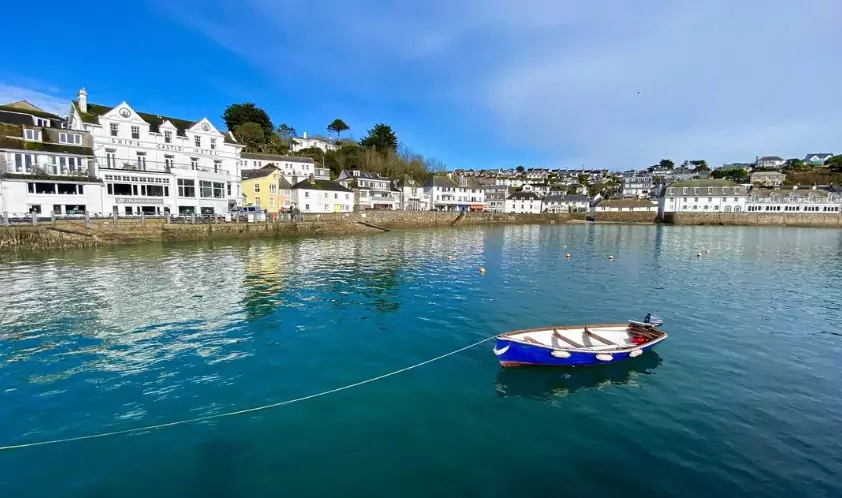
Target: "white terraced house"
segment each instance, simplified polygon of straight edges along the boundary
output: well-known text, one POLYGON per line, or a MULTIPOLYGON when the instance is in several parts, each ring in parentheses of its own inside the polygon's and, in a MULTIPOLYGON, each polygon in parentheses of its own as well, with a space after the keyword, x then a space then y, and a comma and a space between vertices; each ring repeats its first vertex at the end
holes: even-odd
POLYGON ((814 187, 802 187, 769 189, 759 188, 752 189, 748 196, 746 210, 750 212, 771 213, 785 213, 839 214, 842 207, 842 190, 837 187, 820 188, 814 187))
POLYGON ((298 152, 301 150, 309 148, 320 148, 323 152, 334 151, 338 149, 338 147, 330 138, 326 139, 318 137, 308 137, 305 131, 302 136, 293 138, 292 149, 293 152, 298 152))
POLYGON ((330 180, 330 174, 329 169, 315 165, 314 161, 311 157, 290 156, 271 154, 242 152, 240 156, 239 166, 241 171, 253 170, 260 169, 267 166, 273 166, 277 168, 288 182, 293 185, 303 180, 308 179, 312 174, 315 179, 326 180, 330 180))
POLYGON ((658 200, 658 210, 660 217, 666 213, 683 212, 715 212, 746 212, 747 191, 745 187, 725 180, 713 179, 706 180, 691 180, 675 182, 668 185, 662 190, 658 200))
POLYGON ((514 192, 506 199, 504 213, 527 214, 539 214, 542 210, 542 202, 540 197, 533 192, 514 192))
POLYGON ((486 210, 485 191, 479 183, 473 178, 459 177, 455 179, 442 175, 433 175, 424 182, 424 190, 430 197, 433 209, 443 211, 482 211, 486 210))
POLYGON ((302 214, 311 213, 351 213, 354 209, 354 192, 336 182, 325 180, 318 180, 312 177, 296 184, 291 187, 294 203, 294 207, 298 207, 302 214))
POLYGON ((0 210, 9 218, 20 218, 28 215, 47 216, 53 214, 61 216, 82 216, 86 213, 95 214, 102 212, 103 184, 95 175, 91 136, 85 131, 67 131, 65 118, 47 112, 25 101, 0 106, 0 210))
POLYGON ((195 121, 168 117, 157 114, 138 112, 125 101, 113 107, 88 103, 86 89, 79 90, 76 101, 71 102, 67 128, 71 130, 89 132, 92 138, 97 175, 104 180, 103 211, 120 215, 161 215, 167 212, 183 215, 224 213, 241 202, 239 157, 243 148, 229 132, 220 132, 206 117, 195 121))
POLYGON ((408 175, 402 175, 398 180, 394 182, 395 188, 399 191, 400 199, 400 209, 414 211, 426 211, 430 210, 430 198, 424 191, 422 185, 408 175))
POLYGON ((337 182, 345 187, 353 190, 355 194, 355 209, 360 210, 396 210, 400 205, 400 192, 392 189, 390 178, 382 177, 375 173, 356 170, 342 170, 339 176, 337 182))
POLYGON ((634 173, 630 174, 623 174, 622 193, 623 197, 636 197, 641 198, 649 196, 650 192, 653 188, 653 176, 648 174, 641 174, 634 173))

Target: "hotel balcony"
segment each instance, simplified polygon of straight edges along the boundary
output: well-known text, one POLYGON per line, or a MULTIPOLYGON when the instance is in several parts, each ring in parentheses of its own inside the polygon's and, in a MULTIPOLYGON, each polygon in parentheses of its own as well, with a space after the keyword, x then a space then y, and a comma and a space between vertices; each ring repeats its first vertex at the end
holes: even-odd
POLYGON ((67 163, 63 164, 49 163, 16 163, 0 159, 0 173, 7 174, 40 175, 79 177, 79 176, 88 177, 92 176, 91 171, 84 163, 84 161, 80 161, 80 164, 75 163, 71 164, 67 163))

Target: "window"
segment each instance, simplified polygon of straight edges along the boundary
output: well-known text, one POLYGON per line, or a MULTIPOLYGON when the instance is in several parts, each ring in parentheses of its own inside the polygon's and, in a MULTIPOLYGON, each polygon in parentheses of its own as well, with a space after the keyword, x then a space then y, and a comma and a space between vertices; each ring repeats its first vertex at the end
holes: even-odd
POLYGON ((310 210, 310 206, 309 204, 305 204, 305 211, 309 211, 310 210))
POLYGON ((256 183, 254 185, 254 193, 259 193, 260 191, 260 185, 256 183))
POLYGON ((211 138, 210 141, 210 148, 212 149, 216 149, 216 138, 211 138))
POLYGON ((219 173, 221 168, 221 160, 214 160, 214 173, 219 173))
POLYGON ((113 138, 114 137, 118 136, 119 127, 118 123, 111 123, 110 126, 110 134, 113 138))
POLYGON ((227 182, 227 195, 230 197, 232 195, 231 182, 227 182))
POLYGON ((201 146, 201 137, 197 135, 197 136, 194 137, 194 141, 195 147, 200 148, 201 146))
POLYGON ((200 196, 204 198, 224 198, 224 184, 220 182, 200 181, 200 196))
POLYGON ((269 185, 269 193, 275 195, 273 194, 277 194, 277 184, 273 184, 275 183, 269 185))
POLYGON ((47 127, 49 126, 49 122, 47 120, 40 118, 35 118, 36 124, 38 126, 43 127, 47 127))
POLYGON ((32 129, 26 128, 28 129, 24 129, 24 139, 31 141, 41 141, 41 131, 36 129, 32 129))
POLYGON ((698 187, 694 187, 693 191, 695 191, 692 193, 697 194, 698 194, 698 190, 699 191, 698 187))
POLYGON ((144 152, 137 152, 137 165, 139 170, 144 171, 146 170, 146 153, 144 152))
POLYGON ((191 163, 191 169, 193 170, 197 170, 198 168, 198 158, 192 158, 190 159, 191 163))
POLYGON ((195 187, 195 181, 191 179, 178 179, 178 197, 188 197, 192 198, 196 196, 195 187))
POLYGON ((61 132, 63 133, 59 133, 59 142, 65 144, 72 144, 81 145, 82 141, 81 135, 70 133, 61 132))
POLYGON ((305 198, 309 198, 309 191, 305 191, 305 198))
POLYGON ((329 207, 330 206, 326 204, 325 207, 325 211, 328 212, 330 211, 329 207))
POLYGON ((274 197, 270 197, 269 202, 269 206, 270 208, 274 208, 275 206, 275 201, 274 197))
POLYGON ((261 202, 260 197, 256 197, 255 200, 254 205, 259 207, 260 205, 261 207, 261 202))
POLYGON ((713 193, 713 189, 712 187, 708 187, 708 194, 712 194, 713 193))
POLYGON ((134 139, 139 139, 140 137, 140 133, 139 126, 133 126, 135 125, 131 126, 131 138, 134 139))
POLYGON ((688 193, 688 189, 687 187, 683 187, 682 189, 682 193, 686 195, 688 193))
POLYGON ((116 150, 114 149, 106 149, 106 162, 107 168, 115 168, 116 166, 116 150))
POLYGON ((174 156, 170 155, 166 155, 164 156, 165 162, 165 167, 168 172, 174 165, 174 156))
POLYGON ((161 185, 145 185, 145 195, 152 197, 163 197, 169 193, 165 191, 169 189, 167 189, 161 185))
POLYGON ((164 139, 165 143, 172 143, 172 132, 170 131, 165 131, 164 134, 164 139))
POLYGON ((675 193, 675 188, 671 187, 669 190, 669 194, 671 195, 675 193))

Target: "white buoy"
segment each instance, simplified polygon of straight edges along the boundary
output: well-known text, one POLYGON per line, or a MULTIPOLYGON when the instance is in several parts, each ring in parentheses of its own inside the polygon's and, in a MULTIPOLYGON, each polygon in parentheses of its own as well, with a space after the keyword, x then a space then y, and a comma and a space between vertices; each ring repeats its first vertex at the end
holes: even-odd
POLYGON ((486 271, 484 267, 480 267, 479 270, 480 274, 484 275, 486 271))
POLYGON ((639 349, 638 349, 630 352, 629 355, 631 357, 635 357, 640 356, 643 352, 643 350, 639 349))
POLYGON ((607 362, 612 361, 613 359, 612 355, 608 354, 596 354, 596 359, 607 362))
POLYGON ((551 351, 551 356, 558 358, 569 358, 572 354, 566 351, 551 351))

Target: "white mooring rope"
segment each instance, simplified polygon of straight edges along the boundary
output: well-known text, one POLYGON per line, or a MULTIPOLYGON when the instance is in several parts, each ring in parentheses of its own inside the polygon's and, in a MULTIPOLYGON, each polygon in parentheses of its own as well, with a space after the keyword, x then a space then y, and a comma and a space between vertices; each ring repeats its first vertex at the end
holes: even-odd
POLYGON ((73 437, 12 445, 0 446, 0 451, 19 449, 107 437, 160 429, 215 419, 240 415, 271 409, 339 392, 387 378, 437 361, 469 349, 495 338, 495 335, 461 348, 439 356, 395 371, 354 383, 314 394, 288 400, 246 409, 218 414, 210 415, 130 429, 73 437))

